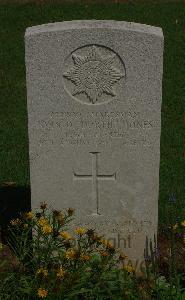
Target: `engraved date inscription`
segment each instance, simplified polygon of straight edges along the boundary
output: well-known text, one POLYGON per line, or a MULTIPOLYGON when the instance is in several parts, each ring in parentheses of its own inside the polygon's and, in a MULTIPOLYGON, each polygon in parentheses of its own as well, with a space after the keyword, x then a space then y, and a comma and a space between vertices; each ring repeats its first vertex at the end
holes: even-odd
POLYGON ((84 113, 78 112, 69 112, 53 112, 45 119, 39 121, 39 126, 41 130, 40 143, 48 142, 50 140, 63 146, 68 145, 82 146, 85 145, 107 145, 113 142, 113 141, 123 145, 129 145, 133 146, 137 145, 150 146, 150 143, 147 137, 147 133, 153 129, 157 128, 158 124, 155 120, 146 119, 137 112, 132 111, 106 112, 88 112, 84 113))

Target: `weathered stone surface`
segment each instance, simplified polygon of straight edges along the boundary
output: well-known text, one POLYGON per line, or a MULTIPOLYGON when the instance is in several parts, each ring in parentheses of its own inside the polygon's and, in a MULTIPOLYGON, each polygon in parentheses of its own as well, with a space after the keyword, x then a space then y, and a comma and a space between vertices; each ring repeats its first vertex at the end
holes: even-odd
POLYGON ((77 221, 78 225, 97 228, 101 233, 105 233, 109 239, 115 238, 115 245, 124 249, 131 259, 142 259, 146 234, 151 238, 157 229, 160 145, 162 77, 163 35, 160 28, 131 23, 111 21, 73 21, 36 26, 27 29, 25 37, 26 49, 27 89, 29 128, 30 168, 32 199, 32 207, 36 209, 41 201, 47 201, 51 206, 59 209, 71 207, 76 209, 77 221))

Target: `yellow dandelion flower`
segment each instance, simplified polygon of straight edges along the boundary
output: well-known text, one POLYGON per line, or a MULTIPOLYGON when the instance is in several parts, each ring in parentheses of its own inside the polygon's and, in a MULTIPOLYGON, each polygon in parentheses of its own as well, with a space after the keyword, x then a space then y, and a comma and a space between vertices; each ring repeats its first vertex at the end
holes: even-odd
POLYGON ((36 275, 43 275, 41 276, 47 277, 48 276, 48 272, 47 269, 46 269, 42 267, 40 268, 36 271, 36 275))
POLYGON ((119 258, 119 260, 123 260, 128 259, 128 256, 124 255, 126 254, 120 253, 119 258))
POLYGON ((69 233, 66 231, 63 231, 59 232, 59 234, 63 239, 68 240, 73 239, 73 238, 70 233, 69 233))
POLYGON ((75 229, 75 233, 81 235, 85 234, 87 231, 87 229, 82 227, 78 227, 75 229))
POLYGON ((124 269, 125 270, 129 273, 133 273, 135 271, 134 267, 130 264, 128 264, 123 267, 124 269))
POLYGON ((104 245, 105 246, 110 249, 114 248, 114 247, 108 240, 104 239, 100 239, 100 243, 104 245))
POLYGON ((107 244, 107 248, 112 249, 114 249, 115 248, 113 244, 109 242, 107 244))
POLYGON ((181 225, 185 227, 185 221, 183 221, 182 220, 181 225))
POLYGON ((60 267, 57 272, 56 276, 59 278, 63 278, 66 272, 65 271, 62 267, 60 267))
POLYGON ((46 298, 48 294, 48 291, 43 288, 39 288, 38 291, 38 296, 41 298, 46 298))
POLYGON ((48 225, 48 221, 43 217, 40 217, 38 221, 38 225, 43 226, 47 226, 48 225))
POLYGON ((31 212, 26 213, 26 218, 30 220, 33 219, 34 215, 34 212, 30 211, 31 212))
POLYGON ((91 258, 91 256, 85 254, 81 254, 80 259, 81 257, 81 260, 85 261, 89 261, 91 258))
POLYGON ((106 246, 107 242, 107 240, 105 239, 100 239, 100 243, 106 246))
POLYGON ((172 226, 173 230, 176 230, 178 228, 178 224, 176 222, 176 224, 172 226))
POLYGON ((77 254, 77 253, 74 249, 70 248, 72 249, 68 249, 65 254, 65 256, 67 259, 71 259, 72 260, 76 258, 77 254))
POLYGON ((11 219, 10 224, 14 226, 21 224, 21 220, 18 218, 12 220, 11 219))
POLYGON ((52 233, 53 230, 51 226, 49 225, 45 225, 42 227, 42 231, 44 234, 48 234, 52 233))
POLYGON ((106 257, 110 255, 109 254, 107 251, 99 250, 99 252, 102 257, 106 257))

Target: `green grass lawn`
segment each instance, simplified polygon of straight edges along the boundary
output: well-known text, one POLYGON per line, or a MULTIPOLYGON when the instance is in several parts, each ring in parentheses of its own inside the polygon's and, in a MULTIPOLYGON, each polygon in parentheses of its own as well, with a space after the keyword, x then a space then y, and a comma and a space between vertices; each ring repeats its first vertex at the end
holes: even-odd
POLYGON ((51 22, 80 19, 111 19, 138 22, 162 27, 165 39, 164 62, 163 93, 162 118, 161 149, 160 182, 160 194, 159 201, 160 223, 167 222, 167 206, 169 195, 175 194, 176 198, 176 203, 175 205, 176 215, 182 218, 185 213, 185 4, 181 3, 175 4, 139 4, 116 4, 100 5, 56 4, 36 5, 32 4, 18 5, 12 5, 8 4, 0 6, 0 183, 7 181, 15 181, 18 185, 23 186, 29 185, 29 170, 28 147, 27 122, 26 97, 25 67, 24 56, 24 35, 26 27, 51 22))

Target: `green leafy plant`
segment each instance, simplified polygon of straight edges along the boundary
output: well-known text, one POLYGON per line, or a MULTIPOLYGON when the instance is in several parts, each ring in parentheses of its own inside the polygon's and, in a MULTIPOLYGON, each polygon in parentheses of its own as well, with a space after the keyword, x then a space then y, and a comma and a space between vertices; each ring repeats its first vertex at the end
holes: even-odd
MULTIPOLYGON (((35 212, 31 211, 23 214, 19 218, 12 220, 9 229, 8 247, 1 244, 0 251, 0 299, 23 299, 34 300, 42 298, 52 300, 67 299, 93 299, 121 299, 131 300, 138 299, 147 300, 154 299, 185 300, 185 292, 183 288, 183 272, 179 273, 176 266, 177 234, 185 228, 183 220, 177 224, 168 226, 169 246, 167 259, 168 273, 163 274, 160 263, 161 256, 157 243, 156 236, 153 241, 146 240, 145 259, 146 271, 141 274, 137 274, 129 259, 102 236, 98 235, 94 228, 74 227, 74 210, 70 208, 63 212, 49 209, 45 203, 41 203, 39 210, 35 212)), ((180 241, 184 243, 184 236, 180 241)))
POLYGON ((133 267, 124 263, 127 257, 114 248, 112 244, 102 236, 99 236, 94 229, 87 229, 82 227, 78 227, 73 229, 68 227, 73 218, 74 210, 70 208, 64 212, 48 209, 46 204, 42 203, 39 211, 22 214, 20 218, 12 220, 9 230, 9 247, 13 252, 17 262, 10 270, 1 273, 1 287, 0 296, 9 299, 20 299, 37 299, 41 298, 54 299, 122 299, 124 295, 128 299, 134 299, 138 293, 138 288, 135 276, 135 271, 133 267))

